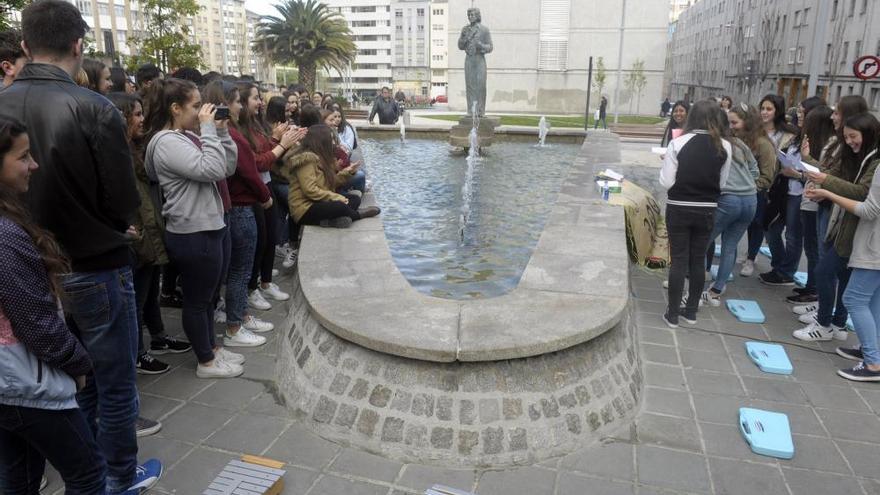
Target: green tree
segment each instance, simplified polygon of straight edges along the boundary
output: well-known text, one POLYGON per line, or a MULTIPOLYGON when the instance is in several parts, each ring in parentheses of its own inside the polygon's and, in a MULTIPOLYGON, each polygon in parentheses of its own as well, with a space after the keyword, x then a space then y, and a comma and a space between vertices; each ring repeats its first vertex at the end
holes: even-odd
POLYGON ((625 87, 630 95, 630 113, 632 113, 632 107, 633 99, 636 99, 636 113, 639 113, 640 101, 642 93, 647 83, 647 78, 645 75, 645 64, 643 60, 637 58, 634 62, 624 82, 625 87))
POLYGON ((593 88, 596 93, 601 96, 605 86, 607 79, 607 74, 605 66, 603 57, 598 57, 595 68, 593 76, 593 88))
POLYGON ((8 30, 11 26, 11 14, 15 11, 19 11, 29 4, 31 0, 0 0, 0 30, 8 30))
POLYGON ((266 16, 258 27, 256 38, 253 44, 253 49, 275 63, 284 65, 291 64, 298 68, 299 83, 303 84, 310 91, 314 91, 318 69, 343 71, 355 58, 357 51, 347 23, 344 18, 337 13, 330 11, 327 5, 314 0, 287 0, 275 6, 280 16, 266 16))
POLYGON ((196 0, 142 0, 140 4, 143 18, 142 37, 133 38, 130 45, 138 49, 139 54, 129 60, 130 69, 147 62, 156 64, 162 70, 167 72, 183 66, 198 68, 204 67, 200 45, 190 42, 190 27, 185 23, 185 19, 198 14, 200 7, 196 0))

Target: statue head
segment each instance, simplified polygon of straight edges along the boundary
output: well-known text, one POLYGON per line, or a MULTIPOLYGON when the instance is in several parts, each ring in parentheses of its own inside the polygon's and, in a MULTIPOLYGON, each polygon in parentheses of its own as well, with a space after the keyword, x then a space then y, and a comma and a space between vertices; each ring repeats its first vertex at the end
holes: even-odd
POLYGON ((474 23, 481 22, 481 14, 479 8, 470 8, 467 10, 468 18, 469 22, 474 23))

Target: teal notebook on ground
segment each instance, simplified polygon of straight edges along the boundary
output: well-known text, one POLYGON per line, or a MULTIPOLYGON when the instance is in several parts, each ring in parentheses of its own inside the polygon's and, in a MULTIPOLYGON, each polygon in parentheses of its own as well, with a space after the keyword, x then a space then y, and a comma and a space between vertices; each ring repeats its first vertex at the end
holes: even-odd
POLYGON ((799 287, 805 287, 807 283, 808 278, 808 274, 805 272, 797 272, 793 277, 796 285, 799 287))
POLYGON ((746 323, 764 323, 765 317, 760 307, 756 301, 750 300, 742 300, 730 299, 726 301, 727 307, 732 314, 739 320, 746 323))
POLYGON ((851 315, 849 315, 847 320, 846 325, 847 330, 855 332, 854 327, 854 326, 851 315))
MULTIPOLYGON (((716 280, 717 278, 719 267, 718 265, 714 265, 710 268, 710 272, 712 280, 716 280)), ((732 281, 734 278, 733 273, 730 273, 728 277, 728 282, 732 281)))
POLYGON ((749 408, 739 408, 739 424, 741 432, 753 452, 762 455, 785 459, 790 459, 794 457, 794 448, 789 421, 787 415, 780 413, 749 408))
POLYGON ((767 246, 762 246, 759 251, 760 253, 761 254, 768 258, 772 258, 771 252, 769 247, 767 246))
POLYGON ((715 244, 714 256, 716 257, 720 257, 721 255, 721 245, 718 243, 715 244))
POLYGON ((787 375, 793 373, 793 367, 782 345, 762 342, 749 341, 745 343, 746 352, 749 357, 763 372, 770 373, 787 375))

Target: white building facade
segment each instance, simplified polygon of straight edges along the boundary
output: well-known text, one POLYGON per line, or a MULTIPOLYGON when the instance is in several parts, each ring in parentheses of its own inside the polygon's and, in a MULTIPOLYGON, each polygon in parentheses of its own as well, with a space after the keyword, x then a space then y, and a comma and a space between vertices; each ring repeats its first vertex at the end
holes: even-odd
POLYGON ((117 58, 120 55, 127 56, 135 54, 127 43, 137 36, 141 28, 142 18, 138 2, 127 0, 70 0, 79 9, 84 19, 91 28, 87 36, 90 38, 96 51, 102 52, 113 58, 117 58))
POLYGON ((349 70, 342 75, 333 71, 329 76, 328 82, 331 87, 318 89, 331 90, 337 94, 353 94, 361 98, 367 97, 372 98, 382 86, 392 86, 392 23, 391 0, 324 0, 330 9, 342 15, 346 20, 352 32, 358 50, 356 59, 349 70))
POLYGON ((408 97, 415 96, 430 96, 430 0, 393 0, 391 4, 392 16, 392 77, 394 84, 394 92, 403 91, 408 97))
MULTIPOLYGON (((481 10, 483 24, 491 30, 494 52, 486 56, 488 70, 487 93, 487 111, 566 113, 584 113, 587 95, 588 59, 602 57, 606 71, 606 82, 601 91, 609 100, 608 112, 657 114, 662 97, 663 74, 670 4, 668 0, 483 0, 475 3, 481 10), (628 87, 626 80, 633 73, 644 76, 645 82, 640 88, 628 87)), ((464 53, 456 46, 461 29, 467 22, 468 0, 449 0, 449 106, 455 110, 465 111, 464 53)), ((591 98, 591 108, 597 108, 599 92, 594 87, 591 98)))
POLYGON ((448 87, 449 47, 449 0, 432 0, 430 7, 430 60, 431 82, 430 97, 447 96, 448 87))

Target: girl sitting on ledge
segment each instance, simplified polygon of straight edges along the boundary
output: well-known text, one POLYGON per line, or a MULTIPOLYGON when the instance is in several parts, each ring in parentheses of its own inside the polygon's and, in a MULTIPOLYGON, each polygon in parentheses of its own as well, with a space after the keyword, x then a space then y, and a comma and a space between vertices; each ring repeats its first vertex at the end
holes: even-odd
POLYGON ((315 125, 310 127, 298 150, 293 154, 284 157, 284 170, 290 181, 289 205, 291 213, 299 225, 319 225, 323 227, 348 228, 354 221, 378 215, 381 209, 373 206, 358 210, 360 203, 360 195, 350 193, 340 194, 333 192, 341 185, 347 184, 357 170, 358 163, 351 165, 337 172, 333 129, 325 125, 315 125))

